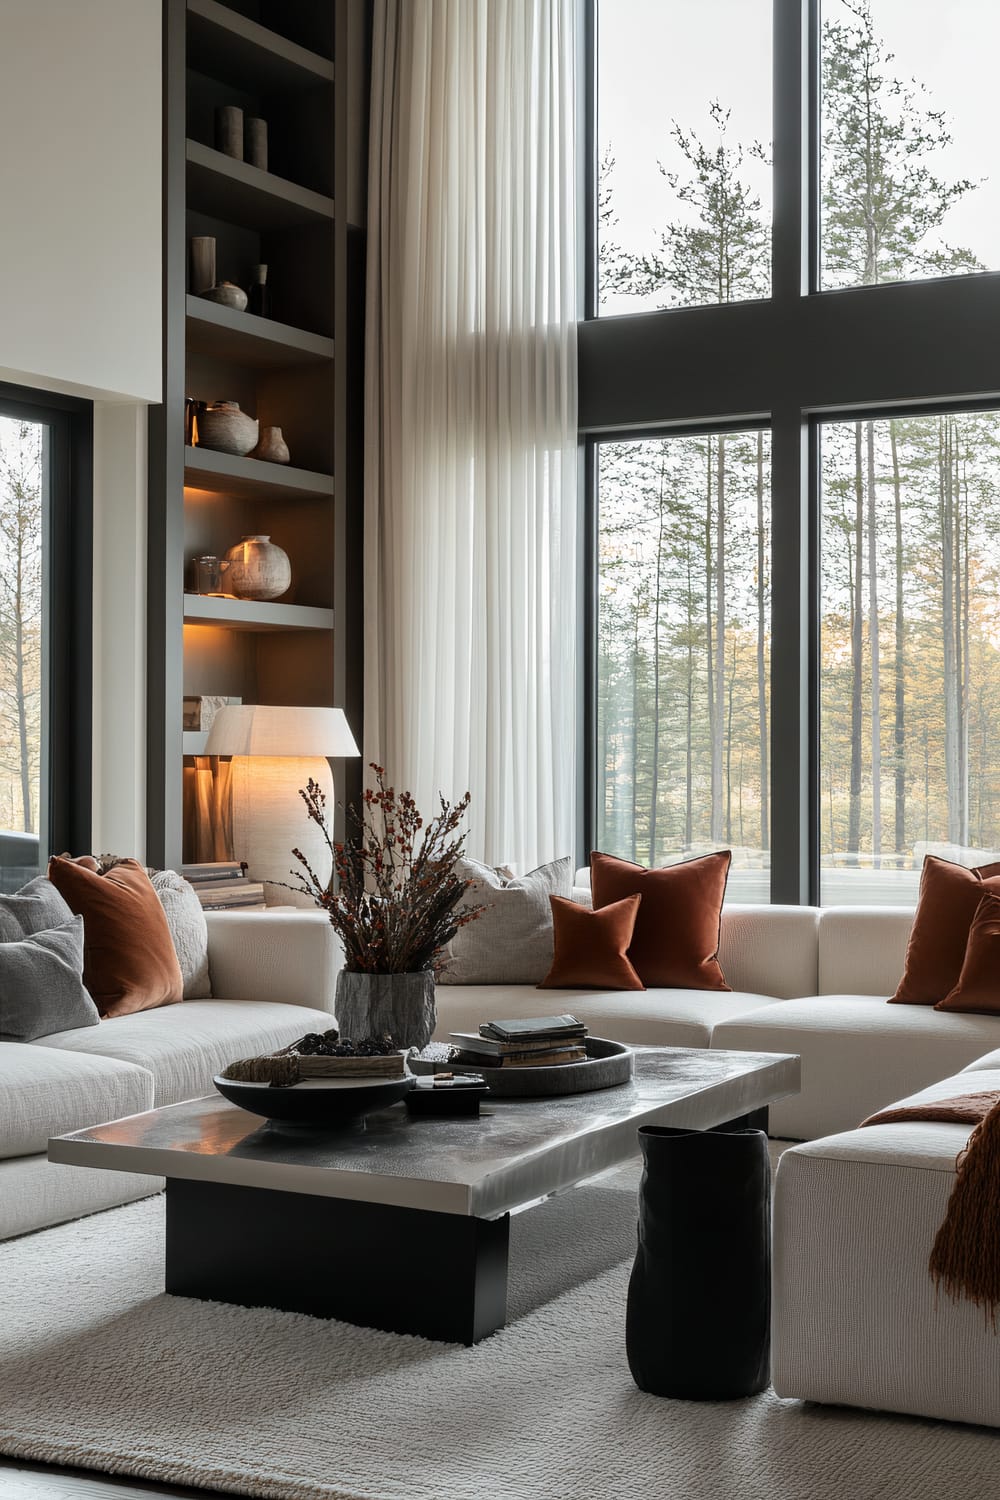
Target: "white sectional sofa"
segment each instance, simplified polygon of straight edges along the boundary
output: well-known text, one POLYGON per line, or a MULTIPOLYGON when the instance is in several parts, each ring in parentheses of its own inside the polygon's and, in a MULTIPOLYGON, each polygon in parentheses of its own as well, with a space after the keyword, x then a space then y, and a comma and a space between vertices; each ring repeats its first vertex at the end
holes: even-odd
MULTIPOLYGON (((979 1306, 937 1292, 928 1271, 929 1256, 955 1181, 955 1161, 972 1131, 968 1125, 915 1120, 850 1130, 790 1148, 781 1155, 775 1182, 774 1221, 772 1377, 778 1395, 896 1412, 1000 1427, 1000 1338, 979 1306)), ((882 1104, 929 1102, 1000 1087, 1000 1049, 911 1096, 882 1104)))
MULTIPOLYGON (((475 1029, 485 1018, 571 1011, 584 1021, 592 1033, 627 1042, 799 1054, 802 1060, 802 1092, 771 1107, 770 1134, 789 1139, 811 1139, 850 1129, 875 1110, 959 1070, 1000 1045, 1000 1017, 937 1012, 931 1006, 886 1004, 901 976, 913 912, 907 909, 728 906, 723 909, 719 958, 732 992, 649 989, 645 991, 539 990, 530 985, 437 987, 438 1036, 475 1029)), ((589 892, 579 886, 577 899, 588 900, 589 892)))
POLYGON ((340 949, 323 912, 298 911, 283 913, 221 913, 208 915, 209 964, 214 998, 184 1002, 21 1043, 0 1043, 0 1240, 146 1195, 162 1186, 157 1179, 49 1164, 45 1154, 49 1137, 214 1091, 211 1077, 234 1058, 282 1047, 308 1031, 329 1027, 340 949))

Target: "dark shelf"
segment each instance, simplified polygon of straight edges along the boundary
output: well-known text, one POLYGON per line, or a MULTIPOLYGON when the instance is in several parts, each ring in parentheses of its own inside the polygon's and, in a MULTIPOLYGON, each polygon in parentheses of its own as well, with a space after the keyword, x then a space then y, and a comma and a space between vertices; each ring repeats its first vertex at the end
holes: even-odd
POLYGON ((190 138, 186 144, 188 207, 198 212, 254 230, 282 230, 307 225, 333 223, 335 202, 330 198, 225 155, 190 138))
POLYGON ((329 631, 333 629, 334 613, 332 609, 310 606, 283 604, 279 601, 251 601, 221 596, 184 593, 184 624, 220 626, 227 629, 261 632, 277 632, 295 630, 329 631))
POLYGON ((292 42, 214 0, 188 0, 187 30, 190 65, 199 71, 243 90, 260 94, 298 91, 333 83, 335 67, 331 61, 292 42))
POLYGON ((239 312, 188 293, 186 299, 187 331, 187 347, 192 350, 249 366, 274 369, 327 362, 334 358, 334 340, 245 312, 239 312))
POLYGON ((301 469, 223 453, 205 448, 185 447, 185 485, 205 491, 230 495, 242 500, 329 499, 335 493, 333 476, 301 469))

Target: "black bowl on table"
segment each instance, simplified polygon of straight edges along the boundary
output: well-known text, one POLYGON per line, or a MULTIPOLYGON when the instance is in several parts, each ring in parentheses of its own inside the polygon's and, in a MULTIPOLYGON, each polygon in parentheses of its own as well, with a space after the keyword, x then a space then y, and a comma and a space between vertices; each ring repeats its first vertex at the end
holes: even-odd
POLYGON ((371 1112, 387 1108, 401 1100, 412 1087, 415 1080, 409 1076, 390 1078, 322 1078, 305 1080, 288 1087, 273 1087, 269 1084, 238 1082, 218 1075, 213 1078, 214 1085, 226 1099, 251 1113, 272 1121, 309 1127, 335 1127, 349 1123, 371 1112))

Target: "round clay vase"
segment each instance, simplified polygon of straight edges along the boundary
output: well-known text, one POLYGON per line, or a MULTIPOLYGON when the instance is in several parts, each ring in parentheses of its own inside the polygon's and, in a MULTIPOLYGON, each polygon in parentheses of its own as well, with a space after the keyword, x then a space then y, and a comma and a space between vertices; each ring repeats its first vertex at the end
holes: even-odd
POLYGON ((238 598, 262 601, 276 599, 287 591, 291 582, 291 565, 287 554, 266 535, 249 535, 228 550, 225 556, 230 565, 226 574, 227 586, 238 598))
POLYGON ((198 444, 205 448, 238 456, 245 456, 257 445, 259 422, 241 411, 237 402, 215 402, 198 411, 197 419, 198 444))
POLYGON ((242 288, 231 282, 219 282, 212 286, 202 291, 198 294, 201 298, 236 311, 245 311, 248 304, 248 295, 242 288))
POLYGON ((281 464, 286 464, 290 462, 290 451, 283 438, 281 428, 277 426, 263 426, 260 431, 260 440, 248 456, 254 459, 281 464))

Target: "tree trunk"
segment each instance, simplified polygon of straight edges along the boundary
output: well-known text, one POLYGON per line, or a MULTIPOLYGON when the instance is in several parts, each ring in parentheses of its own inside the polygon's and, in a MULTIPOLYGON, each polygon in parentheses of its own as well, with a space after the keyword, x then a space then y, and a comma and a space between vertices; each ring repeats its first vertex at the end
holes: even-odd
POLYGON ((28 740, 27 709, 27 695, 25 675, 24 602, 24 544, 23 527, 19 527, 16 564, 14 636, 15 654, 15 699, 20 759, 20 773, 23 827, 25 832, 34 832, 28 740))
POLYGON ((635 863, 637 850, 638 767, 639 762, 638 739, 639 707, 639 664, 640 660, 639 639, 639 626, 640 608, 638 598, 635 603, 632 665, 631 765, 630 791, 631 809, 629 836, 630 857, 635 863))
POLYGON ((870 420, 866 425, 866 442, 868 505, 867 510, 869 585, 869 628, 871 687, 871 739, 872 839, 873 869, 881 868, 881 752, 880 655, 880 632, 878 586, 878 554, 874 423, 870 420))
POLYGON ((760 780, 760 846, 762 851, 769 850, 769 756, 765 648, 767 623, 766 612, 764 498, 764 441, 762 432, 758 430, 756 466, 757 532, 757 636, 756 651, 760 780))
POLYGON ((714 749, 716 735, 716 716, 715 668, 713 617, 713 572, 712 549, 713 515, 713 458, 712 443, 710 439, 706 444, 707 463, 706 468, 706 502, 704 528, 705 623, 706 629, 707 710, 710 774, 710 827, 714 822, 718 798, 714 749))
POLYGON ((686 546, 687 576, 687 649, 686 706, 685 794, 684 845, 686 850, 690 848, 693 840, 693 715, 695 674, 693 593, 691 567, 691 538, 689 537, 686 546))
POLYGON ((664 462, 661 457, 660 481, 658 503, 658 524, 654 611, 653 673, 653 697, 650 806, 648 854, 650 867, 656 865, 657 814, 659 775, 660 705, 660 635, 664 532, 664 462))
POLYGON ((862 687, 863 665, 863 612, 862 591, 863 567, 864 488, 862 466, 862 426, 860 422, 855 424, 855 505, 854 528, 854 574, 851 591, 851 661, 852 667, 850 745, 850 778, 847 847, 848 860, 857 864, 860 847, 860 823, 862 768, 862 687))
POLYGON ((725 491, 726 487, 725 436, 716 438, 717 446, 715 597, 716 714, 712 744, 712 817, 711 836, 713 841, 723 837, 723 779, 724 725, 722 708, 725 696, 726 668, 725 654, 726 586, 725 549, 725 491))
POLYGON ((894 780, 894 843, 897 854, 903 854, 907 847, 906 832, 905 685, 904 570, 901 480, 899 464, 896 421, 889 422, 891 452, 895 533, 895 628, 894 651, 894 719, 893 742, 894 780))
POLYGON ((953 432, 951 418, 941 418, 939 424, 939 526, 941 545, 941 572, 942 578, 941 611, 944 687, 944 741, 947 807, 947 839, 953 842, 960 842, 960 820, 958 738, 958 710, 955 635, 955 602, 954 531, 952 473, 953 432))

